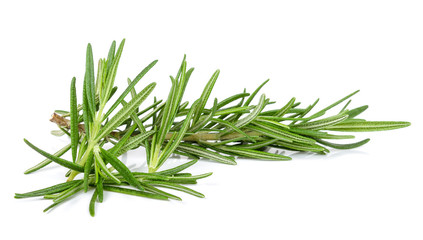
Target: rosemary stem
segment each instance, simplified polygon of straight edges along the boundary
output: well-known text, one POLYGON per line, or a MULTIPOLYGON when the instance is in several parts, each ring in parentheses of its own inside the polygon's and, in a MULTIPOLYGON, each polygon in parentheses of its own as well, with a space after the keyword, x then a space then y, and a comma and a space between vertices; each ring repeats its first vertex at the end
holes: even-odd
MULTIPOLYGON (((90 142, 88 145, 87 149, 86 149, 84 154, 82 158, 77 162, 79 165, 84 166, 85 162, 87 161, 90 154, 90 152, 92 152, 94 148, 97 144, 97 143, 90 142)), ((67 180, 68 181, 72 181, 80 172, 73 170, 71 170, 71 172, 67 180)))

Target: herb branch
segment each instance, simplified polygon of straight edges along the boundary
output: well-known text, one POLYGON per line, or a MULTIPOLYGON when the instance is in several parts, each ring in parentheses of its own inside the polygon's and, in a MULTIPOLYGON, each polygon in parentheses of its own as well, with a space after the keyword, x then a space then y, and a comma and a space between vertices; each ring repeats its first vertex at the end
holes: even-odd
POLYGON ((171 86, 167 99, 158 101, 154 96, 154 103, 143 108, 141 106, 154 90, 156 83, 150 83, 137 93, 135 88, 143 77, 153 68, 157 61, 153 61, 132 80, 127 80, 128 85, 112 104, 107 104, 117 91, 115 80, 125 41, 123 39, 116 51, 116 42, 113 42, 106 58, 99 59, 97 71, 95 75, 92 46, 88 44, 86 54, 85 74, 83 82, 82 101, 77 99, 76 78, 72 78, 70 86, 70 98, 69 111, 56 110, 51 119, 60 129, 51 133, 57 135, 68 134, 71 142, 53 154, 44 151, 25 139, 26 144, 46 158, 41 162, 25 171, 25 175, 34 172, 54 162, 68 170, 66 181, 40 190, 20 194, 16 193, 14 198, 43 197, 54 202, 43 211, 47 211, 72 197, 79 192, 94 189, 88 210, 93 217, 95 213, 95 203, 103 201, 105 191, 162 200, 181 200, 182 199, 161 189, 172 189, 202 198, 202 194, 184 185, 196 184, 198 180, 209 176, 213 173, 193 175, 184 171, 203 157, 220 163, 235 165, 238 157, 276 161, 291 160, 289 156, 273 153, 268 149, 280 149, 292 151, 303 151, 324 154, 328 153, 330 148, 339 149, 352 149, 366 144, 370 139, 344 144, 331 142, 340 139, 353 139, 354 135, 346 135, 338 132, 364 132, 392 130, 409 126, 410 122, 398 121, 368 121, 357 117, 366 110, 367 106, 350 109, 351 97, 358 93, 358 90, 311 114, 319 100, 308 106, 302 108, 300 102, 293 98, 281 107, 273 107, 276 103, 259 92, 269 80, 264 81, 251 93, 243 91, 220 101, 216 99, 210 100, 211 93, 219 75, 219 70, 215 71, 206 84, 198 99, 191 104, 182 100, 194 68, 188 68, 185 55, 175 76, 170 76, 171 86), (126 152, 143 147, 146 151, 148 172, 133 172, 117 158, 126 152), (166 160, 174 154, 185 156, 192 160, 173 168, 160 170, 166 160), (341 109, 335 115, 328 115, 328 111, 341 105, 341 109), (70 150, 71 160, 60 158, 70 150), (207 104, 212 104, 212 108, 207 108, 207 104))

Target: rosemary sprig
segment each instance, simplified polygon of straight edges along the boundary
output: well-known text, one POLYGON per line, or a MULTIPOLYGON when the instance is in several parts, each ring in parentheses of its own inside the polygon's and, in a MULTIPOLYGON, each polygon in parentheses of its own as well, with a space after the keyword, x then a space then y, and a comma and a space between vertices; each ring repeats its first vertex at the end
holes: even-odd
POLYGON ((301 108, 295 97, 279 108, 271 108, 275 103, 262 94, 255 105, 252 104, 262 88, 269 80, 264 81, 251 94, 245 90, 221 101, 214 99, 211 109, 206 107, 220 72, 216 70, 205 86, 199 98, 191 104, 182 100, 194 68, 188 68, 185 55, 175 77, 170 77, 172 84, 166 100, 158 100, 154 96, 154 103, 143 109, 139 107, 155 88, 156 83, 150 83, 137 93, 134 88, 158 61, 153 61, 132 80, 128 79, 128 85, 109 109, 105 109, 117 89, 114 85, 115 79, 125 40, 123 40, 116 51, 116 42, 112 42, 107 58, 99 59, 96 76, 94 70, 94 60, 91 44, 87 46, 82 104, 78 105, 76 95, 76 78, 72 78, 70 90, 70 111, 56 110, 51 121, 57 124, 60 131, 70 136, 70 143, 52 155, 44 151, 25 139, 25 143, 40 154, 47 158, 25 172, 26 174, 34 172, 54 162, 68 169, 67 181, 42 189, 26 193, 16 194, 14 198, 43 197, 54 202, 44 210, 46 211, 69 199, 80 191, 94 190, 89 205, 89 213, 94 216, 96 202, 103 202, 104 191, 126 194, 162 200, 182 200, 177 196, 166 192, 158 188, 168 188, 190 194, 201 198, 205 195, 181 184, 196 184, 197 180, 210 176, 211 173, 196 175, 182 172, 203 157, 220 163, 235 165, 238 157, 277 161, 291 160, 291 157, 267 151, 272 148, 294 151, 305 151, 325 154, 331 150, 327 148, 348 149, 359 147, 367 143, 369 139, 346 144, 332 143, 338 139, 353 139, 353 135, 335 134, 331 132, 360 132, 392 130, 409 126, 410 122, 390 121, 372 121, 356 118, 367 109, 367 105, 348 110, 352 96, 358 93, 358 90, 311 114, 320 99, 305 108, 301 108), (118 159, 120 155, 141 147, 146 149, 148 172, 133 172, 118 159), (193 160, 170 169, 158 171, 172 154, 184 155, 193 160), (337 114, 327 116, 328 111, 347 101, 337 114), (71 149, 71 161, 60 157, 71 149), (80 173, 84 174, 81 179, 75 179, 80 173), (131 99, 126 102, 129 92, 131 99), (121 109, 114 112, 121 105, 121 109))

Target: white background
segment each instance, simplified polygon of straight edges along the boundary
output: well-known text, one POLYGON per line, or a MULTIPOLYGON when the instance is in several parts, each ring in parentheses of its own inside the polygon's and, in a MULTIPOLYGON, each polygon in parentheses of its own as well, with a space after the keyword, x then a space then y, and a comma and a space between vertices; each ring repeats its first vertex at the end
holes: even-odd
MULTIPOLYGON (((422 1, 123 1, 38 1, 1 1, 0 7, 1 139, 1 239, 66 239, 101 237, 126 237, 164 239, 407 239, 423 239, 423 185, 422 128, 423 27, 422 1), (22 139, 26 138, 52 153, 69 140, 51 136, 48 132, 56 127, 47 120, 54 109, 67 109, 70 80, 76 75, 80 91, 83 76, 86 44, 92 42, 95 59, 106 56, 111 40, 127 39, 117 79, 118 86, 125 86, 127 77, 134 78, 140 70, 153 60, 158 59, 158 63, 139 85, 138 90, 152 81, 159 83, 153 94, 161 98, 167 94, 170 83, 168 76, 175 74, 182 57, 186 53, 189 66, 196 67, 187 90, 186 101, 197 98, 206 82, 217 68, 221 73, 212 95, 220 99, 242 91, 244 87, 251 92, 265 79, 272 79, 262 91, 281 106, 294 96, 306 106, 320 97, 319 107, 323 107, 357 89, 362 91, 353 98, 351 108, 367 104, 371 107, 362 116, 370 120, 403 120, 413 122, 410 128, 387 132, 357 134, 358 140, 369 136, 372 141, 359 149, 347 151, 334 150, 326 156, 286 152, 294 160, 287 162, 239 160, 237 167, 202 161, 190 169, 191 173, 215 172, 193 188, 207 195, 204 200, 180 193, 183 202, 152 200, 110 193, 106 195, 104 203, 97 205, 96 218, 89 217, 88 204, 91 194, 83 194, 47 213, 41 211, 51 203, 41 199, 17 200, 13 198, 14 192, 24 192, 61 182, 65 171, 53 164, 44 170, 30 175, 24 175, 23 171, 43 159, 24 144, 22 139)), ((143 151, 131 154, 124 159, 130 166, 143 169, 145 160, 143 151)), ((185 160, 169 160, 174 164, 185 160)))

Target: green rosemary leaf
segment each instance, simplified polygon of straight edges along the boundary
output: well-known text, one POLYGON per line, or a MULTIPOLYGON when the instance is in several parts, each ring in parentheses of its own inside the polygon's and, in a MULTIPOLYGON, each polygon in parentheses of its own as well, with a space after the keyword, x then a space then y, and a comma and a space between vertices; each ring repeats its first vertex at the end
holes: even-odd
POLYGON ((111 154, 116 155, 119 151, 127 142, 130 137, 137 127, 138 126, 134 124, 124 135, 118 142, 117 144, 110 149, 109 150, 111 154))
POLYGON ((72 80, 71 84, 70 97, 70 112, 71 116, 70 119, 71 125, 70 123, 71 135, 71 141, 72 155, 72 159, 75 164, 76 160, 77 154, 77 149, 79 142, 79 138, 78 119, 77 102, 76 93, 76 89, 75 85, 76 79, 75 76, 72 80))
MULTIPOLYGON (((24 174, 28 174, 36 171, 46 166, 52 162, 52 160, 48 159, 46 159, 36 165, 28 169, 24 172, 24 174)), ((69 144, 67 145, 53 154, 54 156, 59 157, 66 153, 71 147, 71 144, 69 144)))
POLYGON ((232 107, 225 109, 220 110, 215 113, 215 116, 227 115, 232 114, 236 114, 249 113, 249 110, 253 108, 254 107, 249 106, 246 106, 242 107, 232 107))
MULTIPOLYGON (((320 99, 316 99, 314 103, 308 106, 303 112, 298 114, 299 115, 295 115, 299 118, 303 118, 306 115, 316 106, 320 99)), ((318 113, 314 116, 312 116, 308 118, 304 121, 307 121, 311 119, 316 118, 322 115, 321 113, 318 113)), ((293 125, 298 121, 295 120, 290 124, 293 125)))
POLYGON ((86 68, 85 77, 84 81, 86 86, 86 94, 87 100, 89 107, 91 118, 94 119, 95 117, 96 106, 95 101, 95 87, 94 82, 95 78, 94 73, 94 67, 93 54, 91 44, 88 44, 86 54, 86 68))
POLYGON ((114 110, 118 106, 119 106, 124 99, 132 89, 134 89, 135 86, 141 79, 158 61, 159 60, 156 60, 152 62, 140 72, 127 88, 124 91, 113 104, 103 118, 104 119, 106 119, 114 110))
POLYGON ((90 112, 90 109, 87 96, 87 88, 86 79, 84 79, 83 90, 83 105, 82 103, 83 109, 83 117, 84 125, 86 136, 90 137, 90 127, 93 120, 92 116, 90 112))
MULTIPOLYGON (((193 126, 188 129, 187 131, 190 132, 195 132, 204 127, 212 118, 216 112, 217 110, 217 99, 215 99, 214 102, 211 112, 207 115, 202 117, 204 118, 202 120, 200 117, 201 121, 197 121, 197 123, 196 124, 193 119, 193 126)), ((198 111, 199 106, 198 104, 196 108, 198 111)))
POLYGON ((194 179, 178 178, 172 178, 167 181, 167 182, 171 183, 180 184, 197 184, 197 181, 194 179))
POLYGON ((102 129, 101 129, 96 138, 96 142, 97 141, 101 139, 106 136, 117 127, 125 120, 126 120, 133 111, 145 100, 155 87, 156 83, 151 83, 146 87, 134 98, 124 107, 111 118, 109 122, 106 123, 102 129))
POLYGON ((186 69, 186 55, 185 53, 183 59, 179 68, 175 79, 179 79, 182 73, 183 74, 184 74, 186 69))
POLYGON ((266 129, 253 125, 249 125, 247 128, 254 131, 271 138, 278 139, 282 141, 291 142, 293 142, 292 138, 288 136, 285 135, 287 134, 280 134, 277 132, 266 129))
POLYGON ((105 59, 99 59, 98 63, 97 76, 95 83, 95 102, 97 105, 95 106, 99 108, 99 100, 103 98, 102 97, 101 95, 103 94, 102 88, 103 90, 104 79, 107 74, 107 68, 106 64, 107 64, 105 59), (98 96, 98 100, 97 98, 98 96))
MULTIPOLYGON (((101 171, 105 173, 105 175, 117 184, 120 184, 121 182, 116 176, 111 173, 105 164, 102 158, 99 153, 99 151, 95 149, 94 152, 95 158, 95 164, 96 164, 100 167, 101 171)), ((110 160, 108 157, 105 157, 107 161, 109 161, 114 167, 113 159, 111 163, 110 160)), ((123 165, 118 159, 117 161, 123 165)), ((128 172, 126 170, 126 172, 124 174, 128 172)), ((112 156, 114 155, 109 154, 112 156)), ((102 154, 103 156, 105 155, 103 154, 102 154)), ((125 175, 124 178, 126 177, 125 175)), ((116 170, 116 167, 115 168, 116 170)), ((132 177, 132 174, 131 175, 132 177)))
POLYGON ((352 119, 354 118, 366 110, 367 110, 368 106, 366 105, 350 110, 345 113, 348 114, 348 119, 352 119))
POLYGON ((117 149, 113 149, 113 155, 119 156, 126 152, 135 148, 141 145, 142 145, 142 143, 152 135, 156 132, 153 130, 151 131, 149 131, 143 134, 139 134, 133 137, 130 137, 120 149, 116 148, 117 149))
POLYGON ((209 159, 215 161, 226 164, 235 165, 236 165, 236 163, 234 157, 225 156, 220 154, 195 145, 183 143, 181 143, 178 147, 180 150, 209 159))
POLYGON ((85 171, 83 167, 79 165, 61 158, 46 152, 40 149, 28 141, 29 140, 24 139, 24 142, 30 147, 34 150, 42 155, 47 158, 57 163, 58 164, 70 169, 81 172, 85 171))
POLYGON ((130 195, 143 197, 155 199, 164 200, 168 200, 168 197, 158 194, 141 191, 130 189, 118 187, 110 186, 105 185, 103 188, 104 190, 112 192, 121 193, 130 195))
POLYGON ((344 112, 347 108, 351 102, 353 100, 350 99, 339 112, 340 113, 344 112))
POLYGON ((289 126, 273 120, 266 119, 266 117, 259 117, 255 119, 254 122, 261 122, 281 128, 287 129, 291 128, 289 126))
POLYGON ((158 100, 160 101, 153 101, 155 102, 146 108, 142 110, 137 113, 137 116, 139 116, 154 108, 155 110, 156 108, 159 104, 163 102, 163 100, 158 100))
MULTIPOLYGON (((131 115, 131 119, 133 120, 135 124, 138 128, 141 134, 146 134, 147 132, 142 122, 138 117, 136 113, 132 113, 131 115)), ((147 138, 148 137, 146 137, 143 143, 146 150, 146 157, 149 158, 150 158, 150 144, 147 138)), ((133 93, 130 94, 133 94, 135 97, 136 94, 134 89, 133 88, 133 93)), ((124 103, 124 101, 121 102, 124 103)))
POLYGON ((82 158, 87 149, 88 145, 87 135, 83 135, 82 139, 81 140, 77 158, 78 160, 82 158))
POLYGON ((143 190, 143 189, 139 181, 135 178, 131 172, 122 162, 109 152, 107 151, 102 148, 100 148, 102 154, 109 163, 115 168, 130 185, 141 190, 143 190))
POLYGON ((186 55, 184 55, 184 59, 181 66, 180 71, 177 75, 176 79, 178 84, 178 86, 175 103, 173 105, 172 111, 177 113, 177 109, 180 107, 182 100, 186 87, 191 75, 195 68, 191 68, 187 71, 186 72, 187 64, 186 59, 186 55))
POLYGON ((53 199, 53 204, 43 211, 46 211, 59 204, 64 202, 68 200, 80 191, 83 188, 80 186, 76 186, 72 188, 67 190, 60 194, 58 198, 53 199))
POLYGON ((271 140, 266 140, 257 142, 255 143, 249 144, 235 145, 239 148, 246 149, 250 149, 255 150, 260 149, 264 147, 266 147, 280 140, 276 139, 269 139, 271 140))
POLYGON ((236 123, 235 124, 236 127, 241 128, 245 126, 254 120, 260 113, 264 108, 266 105, 268 101, 265 96, 264 94, 263 94, 260 99, 259 103, 258 104, 250 114, 245 117, 241 119, 236 123))
POLYGON ((70 113, 69 112, 64 110, 54 110, 54 113, 61 115, 65 115, 70 113))
MULTIPOLYGON (((165 138, 165 136, 169 131, 173 122, 175 117, 174 115, 175 113, 171 111, 176 101, 177 93, 177 81, 171 77, 172 85, 170 91, 168 95, 168 98, 162 111, 161 110, 162 117, 159 130, 158 129, 157 136, 157 142, 161 145, 165 138)), ((153 148, 156 147, 154 146, 156 145, 152 144, 153 148)))
POLYGON ((358 121, 360 122, 355 122, 341 123, 328 127, 326 127, 326 129, 334 131, 360 132, 381 131, 392 130, 406 127, 412 125, 408 122, 400 121, 358 121))
MULTIPOLYGON (((131 97, 133 98, 137 95, 136 94, 135 88, 132 88, 130 92, 131 93, 131 97)), ((132 82, 129 77, 127 80, 128 86, 130 86, 132 82)), ((136 112, 138 112, 137 110, 136 112)))
POLYGON ((53 130, 50 132, 53 136, 60 137, 64 135, 65 134, 63 130, 62 132, 61 128, 60 130, 53 130))
POLYGON ((269 80, 268 78, 267 80, 262 83, 249 97, 245 102, 243 106, 248 106, 257 94, 261 89, 269 80))
POLYGON ((93 193, 92 197, 90 201, 89 208, 90 215, 93 217, 95 216, 95 204, 98 194, 97 188, 93 193))
POLYGON ((104 177, 103 179, 100 175, 99 179, 100 178, 96 186, 96 189, 98 193, 98 200, 100 203, 103 202, 104 195, 103 194, 104 190, 103 192, 103 187, 104 177))
POLYGON ((293 125, 297 128, 306 129, 316 130, 321 129, 326 129, 329 127, 340 123, 348 118, 348 115, 344 113, 342 113, 340 114, 322 119, 310 122, 304 122, 299 124, 293 125))
MULTIPOLYGON (((180 107, 185 90, 190 77, 194 69, 192 68, 187 71, 186 70, 186 62, 185 60, 182 66, 182 73, 179 80, 177 85, 176 97, 171 109, 175 113, 177 112, 179 107, 180 107)), ((172 115, 175 116, 176 116, 176 114, 172 115)))
POLYGON ((187 193, 200 198, 204 198, 205 196, 201 193, 189 188, 178 184, 160 181, 144 181, 144 183, 150 184, 150 185, 162 187, 180 191, 187 193))
POLYGON ((52 204, 43 210, 43 212, 47 212, 48 211, 54 207, 60 204, 61 203, 54 203, 52 204))
POLYGON ((277 154, 250 149, 240 148, 233 146, 228 147, 226 146, 220 146, 222 147, 217 147, 220 148, 226 151, 231 152, 240 156, 244 156, 244 157, 256 159, 271 160, 283 161, 287 160, 291 160, 291 158, 289 157, 277 154))
POLYGON ((172 175, 174 177, 189 177, 193 175, 190 173, 177 173, 172 175))
POLYGON ((143 123, 150 119, 151 118, 153 118, 153 123, 155 123, 155 124, 159 122, 157 115, 157 112, 161 111, 164 108, 165 104, 166 103, 161 103, 161 104, 154 108, 153 111, 152 111, 146 115, 142 118, 140 119, 143 123))
POLYGON ((298 151, 315 152, 320 153, 329 152, 327 149, 316 144, 311 145, 302 143, 295 143, 297 142, 290 143, 282 141, 277 141, 276 143, 271 145, 271 146, 275 148, 279 148, 293 150, 298 151))
POLYGON ((60 199, 54 199, 56 200, 52 202, 54 203, 52 204, 42 211, 45 212, 46 212, 54 207, 67 200, 77 193, 83 188, 79 187, 78 188, 74 188, 70 190, 72 191, 66 191, 66 194, 61 196, 60 199))
POLYGON ((316 141, 326 146, 328 146, 337 149, 351 149, 359 147, 365 144, 371 140, 368 138, 361 141, 353 143, 345 144, 338 144, 325 141, 321 139, 316 139, 316 141))
POLYGON ((212 90, 219 75, 220 71, 221 70, 216 70, 206 85, 201 95, 198 107, 195 112, 194 114, 193 121, 194 125, 199 120, 201 113, 203 110, 207 102, 212 90))
POLYGON ((198 175, 194 175, 194 176, 190 174, 189 175, 191 176, 174 176, 170 177, 168 181, 186 180, 196 180, 208 177, 212 175, 212 172, 207 173, 198 175))
POLYGON ((255 142, 255 140, 240 129, 230 122, 222 119, 217 118, 214 118, 210 119, 210 122, 213 122, 218 123, 225 126, 229 127, 231 130, 227 131, 224 132, 226 133, 221 135, 224 140, 224 138, 223 136, 227 134, 232 130, 235 131, 240 134, 242 135, 249 140, 253 142, 255 142))
POLYGON ((122 53, 125 42, 125 39, 123 39, 120 44, 118 49, 115 55, 114 55, 112 63, 107 73, 107 76, 104 83, 105 87, 106 88, 102 89, 103 94, 102 95, 102 99, 100 99, 100 103, 104 105, 110 97, 112 88, 113 88, 114 83, 117 72, 117 70, 122 53))
POLYGON ((287 104, 275 113, 275 116, 278 117, 283 117, 293 106, 295 102, 296 98, 294 96, 287 104))
POLYGON ((335 135, 324 132, 317 130, 302 129, 294 128, 290 128, 290 131, 304 136, 307 136, 315 138, 330 139, 349 139, 356 138, 352 135, 335 135))
POLYGON ((178 155, 185 156, 189 159, 198 160, 200 157, 193 154, 192 154, 185 152, 176 150, 175 149, 174 154, 178 155))
POLYGON ((116 45, 116 41, 113 41, 109 50, 107 59, 106 63, 107 61, 107 71, 108 73, 112 65, 114 58, 116 45))
POLYGON ((325 112, 329 110, 346 100, 359 92, 359 90, 356 91, 348 95, 332 104, 316 113, 311 116, 310 119, 312 119, 318 116, 321 116, 322 112, 324 114, 325 112))
POLYGON ((182 127, 178 132, 176 135, 175 139, 173 141, 169 141, 168 144, 169 146, 167 150, 162 152, 160 155, 156 166, 153 165, 152 168, 153 169, 157 170, 168 158, 176 149, 185 135, 190 123, 194 116, 194 109, 196 109, 199 103, 198 99, 197 101, 194 102, 192 107, 190 111, 187 115, 182 127))
MULTIPOLYGON (((282 122, 280 121, 292 121, 299 120, 301 121, 308 120, 308 118, 289 117, 281 117, 266 115, 261 115, 255 120, 259 121, 262 120, 282 122)), ((290 126, 283 124, 289 128, 290 128, 290 126)))
POLYGON ((154 180, 162 180, 166 181, 170 179, 168 178, 170 177, 162 175, 158 175, 154 173, 135 172, 134 172, 131 173, 139 180, 141 179, 154 180))
POLYGON ((219 102, 217 106, 217 109, 219 109, 241 98, 244 98, 250 95, 249 93, 239 93, 241 94, 237 94, 227 98, 219 102))
POLYGON ((68 189, 63 191, 64 192, 59 193, 57 197, 53 199, 53 202, 60 202, 64 201, 64 200, 78 192, 82 189, 81 184, 82 186, 82 182, 78 182, 73 186, 68 189))
POLYGON ((142 186, 147 190, 153 193, 155 193, 161 195, 170 199, 179 200, 177 201, 182 201, 182 199, 181 198, 177 196, 166 192, 152 186, 146 183, 142 183, 142 186))
POLYGON ((83 180, 84 192, 87 192, 88 190, 89 180, 89 176, 91 172, 93 161, 94 163, 94 159, 93 152, 90 152, 86 162, 84 166, 84 175, 83 180))
POLYGON ((29 192, 25 193, 20 193, 22 194, 17 193, 15 194, 15 198, 25 198, 42 196, 50 194, 54 194, 68 189, 82 182, 81 180, 74 180, 72 181, 66 182, 58 184, 45 188, 34 191, 29 192))
MULTIPOLYGON (((274 125, 269 124, 262 122, 254 121, 253 124, 258 127, 259 127, 259 132, 265 130, 274 134, 276 134, 271 136, 283 136, 277 138, 282 140, 285 138, 292 140, 289 142, 300 142, 308 144, 312 144, 315 143, 315 140, 310 138, 299 135, 288 131, 284 128, 281 128, 274 125)), ((254 128, 252 129, 256 129, 258 128, 254 128)))
POLYGON ((60 130, 65 134, 70 137, 71 137, 71 133, 70 135, 69 131, 62 127, 59 127, 60 130))

